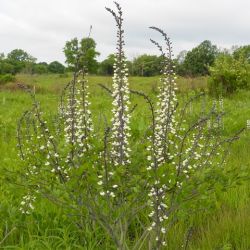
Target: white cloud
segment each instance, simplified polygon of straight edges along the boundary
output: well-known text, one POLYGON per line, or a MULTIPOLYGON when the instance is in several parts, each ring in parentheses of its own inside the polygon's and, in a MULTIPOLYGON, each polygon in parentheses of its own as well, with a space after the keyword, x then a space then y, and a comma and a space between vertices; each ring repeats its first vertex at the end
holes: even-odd
MULTIPOLYGON (((206 39, 210 40, 220 47, 229 47, 236 44, 241 45, 250 43, 250 35, 249 30, 250 16, 249 14, 250 4, 249 0, 169 0, 119 0, 123 8, 125 21, 126 49, 129 58, 144 53, 156 53, 154 46, 149 42, 149 38, 160 39, 155 33, 147 28, 152 25, 157 26, 165 30, 173 40, 174 49, 177 53, 184 49, 190 49, 206 39)), ((50 61, 55 60, 64 61, 64 56, 62 50, 66 40, 76 37, 80 38, 88 34, 90 25, 93 25, 92 37, 96 40, 98 52, 101 52, 101 60, 109 54, 113 52, 115 47, 115 38, 114 21, 111 15, 103 8, 106 6, 115 8, 112 0, 0 0, 0 51, 7 53, 16 48, 21 48, 27 51, 34 56, 40 61, 50 61)))

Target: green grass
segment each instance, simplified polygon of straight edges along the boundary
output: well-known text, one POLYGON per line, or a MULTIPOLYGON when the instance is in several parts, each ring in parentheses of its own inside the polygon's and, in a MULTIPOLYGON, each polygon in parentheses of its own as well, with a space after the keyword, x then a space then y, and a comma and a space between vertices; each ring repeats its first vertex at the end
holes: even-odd
MULTIPOLYGON (((61 210, 52 204, 43 200, 39 202, 36 212, 30 216, 24 216, 19 213, 18 208, 23 189, 7 177, 21 165, 17 156, 16 139, 16 126, 18 119, 22 113, 31 106, 31 101, 28 95, 20 90, 15 83, 9 83, 0 89, 0 171, 1 175, 0 182, 0 248, 5 249, 111 249, 108 238, 100 248, 100 244, 106 236, 98 226, 91 227, 86 224, 83 237, 61 210), (9 172, 1 172, 6 168, 9 172)), ((229 249, 246 250, 250 249, 250 185, 247 181, 242 184, 217 196, 217 209, 213 214, 205 218, 196 218, 201 221, 192 238, 190 249, 194 250, 203 249, 229 249)), ((70 76, 46 75, 37 76, 19 75, 16 81, 30 86, 36 91, 37 97, 48 116, 56 112, 59 95, 66 83, 70 80, 70 76)), ((241 91, 223 101, 227 113, 224 119, 224 134, 229 135, 246 125, 246 120, 250 119, 250 91, 241 91)), ((109 109, 111 105, 111 98, 97 83, 101 83, 110 87, 112 82, 110 77, 89 76, 90 88, 91 109, 94 115, 94 123, 98 126, 103 119, 103 114, 110 116, 109 109)), ((242 135, 240 140, 233 144, 227 167, 234 166, 244 170, 250 175, 250 131, 245 131, 242 135)), ((140 97, 132 96, 132 102, 138 105, 133 114, 132 123, 132 135, 142 134, 148 124, 146 103, 140 97)), ((206 78, 188 79, 180 78, 178 82, 179 90, 178 97, 181 102, 194 92, 206 89, 206 78)), ((144 78, 138 77, 132 77, 129 82, 132 89, 143 91, 154 98, 158 91, 157 88, 159 81, 157 77, 144 78)), ((207 102, 211 103, 212 99, 208 97, 207 102)))

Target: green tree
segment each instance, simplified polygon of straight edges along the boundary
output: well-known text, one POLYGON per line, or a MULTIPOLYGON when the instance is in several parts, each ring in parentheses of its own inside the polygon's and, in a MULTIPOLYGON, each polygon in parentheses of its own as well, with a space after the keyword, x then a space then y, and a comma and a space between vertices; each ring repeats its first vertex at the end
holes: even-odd
POLYGON ((35 62, 36 60, 36 59, 23 50, 21 49, 14 49, 16 50, 12 50, 7 56, 8 59, 10 60, 22 62, 35 62))
POLYGON ((60 62, 56 61, 51 62, 48 66, 48 71, 51 73, 60 73, 60 74, 65 72, 65 69, 64 64, 63 66, 60 62))
POLYGON ((132 70, 132 74, 134 75, 145 76, 150 76, 159 75, 161 70, 161 64, 162 60, 161 57, 159 57, 155 55, 149 55, 146 54, 139 56, 133 60, 132 70))
POLYGON ((96 73, 98 68, 98 63, 96 59, 96 57, 100 55, 100 53, 96 51, 96 42, 91 38, 84 38, 80 41, 79 42, 77 38, 74 38, 73 40, 67 41, 63 50, 66 58, 66 64, 67 62, 69 68, 73 70, 74 70, 76 66, 78 70, 79 69, 85 67, 86 67, 90 73, 96 73))
POLYGON ((104 75, 112 75, 114 71, 113 68, 113 66, 115 62, 115 56, 114 54, 110 54, 107 58, 100 63, 99 68, 99 74, 104 75))
POLYGON ((246 59, 249 64, 250 62, 250 45, 244 45, 246 46, 242 46, 236 49, 233 53, 234 58, 237 59, 241 58, 241 57, 246 59))
POLYGON ((74 69, 75 66, 77 62, 78 58, 79 49, 78 44, 78 40, 79 39, 75 38, 71 40, 66 42, 65 47, 63 49, 66 59, 66 61, 65 61, 70 69, 74 69))
POLYGON ((8 54, 6 59, 5 61, 10 64, 13 65, 14 68, 13 73, 18 73, 25 69, 31 69, 33 64, 36 62, 36 58, 28 54, 28 53, 21 49, 17 49, 13 50, 8 54))
POLYGON ((214 62, 218 54, 218 50, 215 44, 214 46, 210 41, 206 40, 200 44, 196 47, 194 48, 190 51, 188 51, 182 64, 182 71, 184 75, 196 76, 201 75, 208 75, 209 73, 209 66, 211 66, 214 62))

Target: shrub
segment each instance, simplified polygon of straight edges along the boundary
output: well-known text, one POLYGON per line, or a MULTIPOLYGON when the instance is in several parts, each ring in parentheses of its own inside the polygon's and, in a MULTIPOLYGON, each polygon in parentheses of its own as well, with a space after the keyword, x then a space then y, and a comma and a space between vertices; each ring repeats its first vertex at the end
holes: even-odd
POLYGON ((106 233, 99 245, 99 249, 104 249, 105 241, 111 239, 115 249, 167 249, 180 249, 183 244, 187 250, 190 229, 195 225, 189 215, 208 208, 211 204, 208 198, 214 191, 229 187, 233 181, 223 167, 227 151, 225 147, 239 137, 237 133, 233 138, 225 138, 221 136, 219 122, 223 114, 219 112, 213 107, 210 112, 191 118, 187 110, 190 104, 203 95, 195 96, 179 109, 176 93, 176 86, 171 43, 167 35, 160 28, 150 27, 163 37, 166 53, 158 42, 151 40, 160 50, 163 61, 161 82, 156 104, 144 93, 129 89, 128 73, 124 51, 122 8, 115 1, 117 12, 106 8, 115 18, 117 29, 117 48, 115 59, 112 89, 104 88, 111 94, 112 106, 110 123, 105 117, 103 131, 97 131, 92 121, 86 67, 75 73, 73 79, 65 88, 62 95, 56 122, 47 122, 33 92, 26 88, 33 100, 33 106, 21 117, 18 127, 18 146, 23 165, 21 178, 22 184, 27 188, 19 210, 26 215, 32 213, 38 199, 46 198, 60 206, 85 236, 84 227, 86 223, 94 231, 98 225, 106 233), (134 111, 129 102, 131 93, 145 99, 150 117, 149 125, 145 132, 146 137, 136 137, 131 130, 131 117, 134 111), (176 242, 174 231, 181 224, 186 226, 180 240, 176 242))
POLYGON ((9 74, 4 74, 6 75, 0 75, 0 84, 3 84, 1 85, 8 83, 8 82, 12 82, 15 81, 15 77, 13 75, 9 74))
POLYGON ((233 57, 237 59, 241 58, 241 57, 247 60, 249 64, 250 62, 250 45, 244 45, 246 46, 242 46, 236 49, 233 53, 233 57))
POLYGON ((237 59, 228 54, 221 54, 216 60, 213 67, 210 67, 210 73, 211 75, 208 82, 208 86, 210 94, 215 95, 226 95, 231 94, 240 89, 248 89, 250 86, 250 65, 245 58, 241 57, 237 59))
POLYGON ((13 74, 15 73, 14 66, 7 60, 3 60, 1 61, 0 59, 0 74, 13 74))
POLYGON ((44 74, 48 73, 48 65, 47 65, 44 63, 38 63, 40 64, 35 64, 33 67, 33 73, 38 74, 44 74))

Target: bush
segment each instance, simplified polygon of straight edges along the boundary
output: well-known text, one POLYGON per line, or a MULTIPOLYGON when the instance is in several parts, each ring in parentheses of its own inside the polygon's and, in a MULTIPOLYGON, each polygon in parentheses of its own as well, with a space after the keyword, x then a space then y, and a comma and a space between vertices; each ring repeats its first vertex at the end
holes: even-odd
POLYGON ((33 69, 33 73, 40 74, 44 74, 48 73, 48 66, 44 64, 41 63, 39 64, 34 65, 33 69))
MULTIPOLYGON (((106 8, 115 18, 117 30, 117 38, 112 89, 102 85, 112 98, 111 120, 106 119, 106 111, 103 115, 104 119, 98 129, 92 121, 89 87, 85 68, 75 73, 73 79, 66 86, 61 97, 56 118, 53 122, 47 121, 32 89, 23 86, 29 93, 33 101, 31 109, 23 114, 18 123, 17 135, 19 154, 21 159, 20 178, 25 192, 20 203, 20 212, 27 215, 34 212, 37 201, 46 198, 58 205, 70 218, 81 232, 82 237, 86 234, 85 225, 93 231, 98 227, 103 230, 103 238, 96 248, 104 249, 108 239, 113 244, 107 249, 181 249, 183 245, 187 249, 187 236, 197 225, 189 215, 209 211, 212 206, 214 193, 228 188, 237 176, 224 171, 225 159, 228 148, 234 140, 238 139, 239 133, 229 139, 222 138, 220 122, 222 113, 214 108, 201 116, 193 117, 194 113, 188 113, 187 108, 201 95, 192 97, 180 110, 176 94, 176 77, 174 71, 171 42, 165 32, 155 27, 150 27, 163 36, 167 50, 164 54, 160 86, 156 102, 145 94, 129 88, 128 73, 123 45, 124 45, 122 23, 123 19, 120 5, 116 1, 117 12, 106 8), (148 111, 145 115, 150 117, 141 137, 132 128, 133 108, 130 104, 130 94, 137 95, 144 99, 148 106, 148 111), (175 233, 183 225, 183 232, 177 240, 175 233)), ((162 53, 164 47, 152 40, 162 53)))
POLYGON ((250 86, 250 65, 245 58, 241 57, 237 59, 233 58, 230 54, 223 54, 217 58, 215 62, 213 67, 210 67, 210 73, 211 75, 208 82, 209 93, 216 96, 221 95, 226 95, 231 94, 240 89, 248 89, 250 86))
POLYGON ((242 57, 246 59, 248 62, 249 64, 250 62, 250 45, 244 45, 246 46, 242 46, 235 50, 233 53, 234 58, 238 59, 238 58, 242 57))
POLYGON ((15 71, 14 67, 11 63, 6 60, 2 60, 1 62, 0 60, 0 74, 11 74, 15 73, 15 71))
POLYGON ((15 81, 15 77, 13 75, 9 74, 4 74, 6 75, 0 75, 0 85, 2 85, 8 82, 10 82, 15 81))

